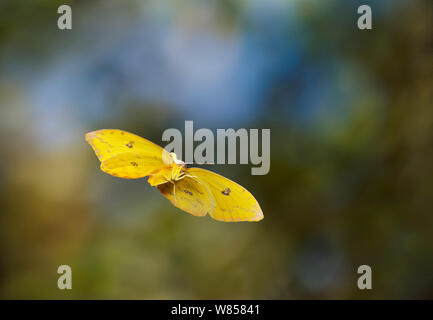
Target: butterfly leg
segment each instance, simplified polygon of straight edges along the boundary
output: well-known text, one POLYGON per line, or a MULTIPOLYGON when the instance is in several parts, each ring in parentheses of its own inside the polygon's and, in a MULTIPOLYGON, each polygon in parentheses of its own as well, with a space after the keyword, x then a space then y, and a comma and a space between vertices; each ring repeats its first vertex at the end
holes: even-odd
POLYGON ((174 182, 170 180, 170 181, 173 185, 173 193, 175 201, 175 203, 173 204, 177 205, 176 193, 175 190, 175 183, 174 182))
MULTIPOLYGON (((195 176, 190 175, 186 174, 185 173, 184 177, 188 177, 190 178, 199 184, 205 187, 205 188, 210 196, 212 195, 212 192, 211 192, 206 184, 200 182, 198 178, 195 176)), ((212 200, 214 198, 211 198, 211 202, 212 200)))
POLYGON ((185 173, 184 177, 188 177, 190 178, 199 184, 204 186, 207 190, 209 192, 208 188, 207 188, 206 184, 201 183, 197 177, 195 176, 190 175, 186 174, 185 173))
POLYGON ((202 183, 196 179, 198 178, 195 176, 190 175, 186 174, 182 177, 188 177, 195 181, 196 182, 200 184, 202 183))

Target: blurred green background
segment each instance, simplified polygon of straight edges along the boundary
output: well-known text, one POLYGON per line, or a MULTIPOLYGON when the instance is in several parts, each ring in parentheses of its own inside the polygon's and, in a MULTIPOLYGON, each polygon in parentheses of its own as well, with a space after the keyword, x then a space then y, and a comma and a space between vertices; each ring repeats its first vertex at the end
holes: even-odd
POLYGON ((0 5, 0 289, 0 298, 233 299, 314 299, 433 298, 433 44, 432 1, 387 0, 367 1, 331 0, 109 1, 29 1, 1 0, 0 5), (122 180, 100 172, 98 160, 83 138, 86 132, 104 128, 118 128, 131 131, 162 145, 161 134, 167 128, 183 129, 185 120, 194 120, 195 128, 271 128, 271 172, 266 176, 250 176, 250 165, 220 165, 209 168, 242 184, 256 196, 266 216, 261 223, 223 223, 207 218, 197 218, 178 210, 144 180, 122 180), (57 30, 57 7, 69 3, 73 11, 73 30, 57 30), (372 5, 374 30, 360 31, 356 25, 360 4, 372 5), (364 263, 373 269, 373 291, 357 289, 357 268, 364 263), (57 267, 63 264, 72 266, 73 290, 57 290, 57 267))

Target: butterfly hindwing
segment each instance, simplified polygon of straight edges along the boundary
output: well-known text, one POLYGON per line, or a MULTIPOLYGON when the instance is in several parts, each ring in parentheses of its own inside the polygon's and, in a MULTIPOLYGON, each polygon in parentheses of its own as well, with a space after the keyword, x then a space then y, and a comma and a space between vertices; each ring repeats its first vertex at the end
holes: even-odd
POLYGON ((213 219, 223 221, 258 221, 263 219, 263 213, 257 201, 249 191, 233 181, 215 173, 201 168, 187 168, 187 174, 204 186, 210 195, 210 202, 209 213, 213 219))
POLYGON ((129 152, 118 154, 101 162, 101 170, 111 175, 122 178, 131 179, 141 178, 146 176, 151 175, 163 168, 163 163, 154 157, 139 153, 129 152))
POLYGON ((157 186, 158 190, 177 207, 184 211, 185 211, 196 216, 205 216, 209 210, 210 202, 209 194, 204 186, 196 181, 188 177, 182 179, 175 182, 168 182, 157 186))

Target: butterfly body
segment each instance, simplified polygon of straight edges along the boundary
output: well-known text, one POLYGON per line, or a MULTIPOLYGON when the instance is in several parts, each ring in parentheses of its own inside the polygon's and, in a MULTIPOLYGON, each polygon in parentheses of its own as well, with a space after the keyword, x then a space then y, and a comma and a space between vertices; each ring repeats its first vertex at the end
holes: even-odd
POLYGON ((177 159, 177 157, 175 153, 170 153, 170 156, 173 161, 172 164, 172 172, 170 181, 174 182, 180 180, 185 177, 186 173, 186 164, 182 161, 177 159))
POLYGON ((257 201, 245 188, 226 178, 210 171, 199 168, 187 168, 184 162, 178 159, 175 153, 169 153, 164 149, 141 137, 122 130, 112 129, 104 129, 86 133, 86 139, 92 147, 101 162, 101 170, 107 173, 120 178, 133 179, 148 177, 148 183, 152 186, 157 187, 160 192, 177 207, 196 216, 205 216, 208 212, 212 218, 222 221, 258 221, 263 219, 263 213, 257 201))

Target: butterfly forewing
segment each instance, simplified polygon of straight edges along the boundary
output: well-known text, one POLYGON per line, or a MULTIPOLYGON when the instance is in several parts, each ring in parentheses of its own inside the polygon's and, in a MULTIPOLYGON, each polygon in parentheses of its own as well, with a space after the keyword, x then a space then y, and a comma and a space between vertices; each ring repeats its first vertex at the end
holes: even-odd
POLYGON ((105 172, 118 177, 131 179, 144 177, 151 174, 157 170, 165 167, 170 166, 170 160, 169 153, 159 146, 143 138, 131 133, 122 130, 112 129, 104 129, 91 132, 86 134, 86 139, 92 147, 101 162, 101 169, 105 172))

